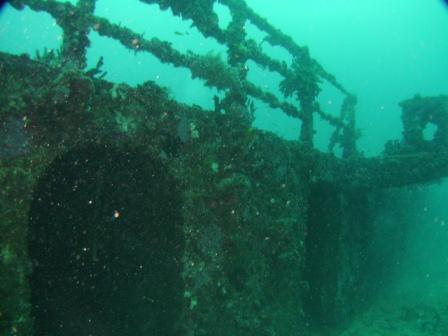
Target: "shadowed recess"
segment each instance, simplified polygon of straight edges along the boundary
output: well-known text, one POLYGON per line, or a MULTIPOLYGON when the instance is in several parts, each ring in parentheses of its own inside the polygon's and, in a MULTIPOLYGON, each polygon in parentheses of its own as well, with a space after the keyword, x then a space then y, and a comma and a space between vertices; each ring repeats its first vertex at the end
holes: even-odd
POLYGON ((30 281, 32 296, 32 311, 35 322, 35 335, 85 336, 90 335, 179 335, 176 325, 180 315, 183 289, 180 260, 184 245, 181 230, 180 203, 176 185, 160 163, 147 155, 137 152, 121 152, 97 146, 92 146, 73 150, 55 160, 40 180, 35 192, 30 215, 29 238, 29 253, 34 266, 30 281))
POLYGON ((335 308, 335 301, 337 289, 338 263, 338 241, 340 232, 341 220, 341 212, 340 203, 336 201, 340 195, 340 190, 330 184, 322 183, 316 183, 312 188, 310 195, 310 202, 309 206, 307 227, 308 231, 305 243, 306 248, 305 277, 310 286, 307 294, 304 298, 305 311, 308 316, 311 325, 317 329, 333 327, 336 323, 335 318, 336 313, 335 308))

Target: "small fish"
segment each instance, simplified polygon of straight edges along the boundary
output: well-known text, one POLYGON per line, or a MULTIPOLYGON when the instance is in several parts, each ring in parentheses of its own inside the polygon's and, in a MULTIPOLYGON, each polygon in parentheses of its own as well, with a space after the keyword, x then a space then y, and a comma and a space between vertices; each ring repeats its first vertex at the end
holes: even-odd
POLYGON ((180 36, 190 35, 189 34, 187 31, 185 32, 184 33, 179 31, 175 31, 174 34, 180 36))

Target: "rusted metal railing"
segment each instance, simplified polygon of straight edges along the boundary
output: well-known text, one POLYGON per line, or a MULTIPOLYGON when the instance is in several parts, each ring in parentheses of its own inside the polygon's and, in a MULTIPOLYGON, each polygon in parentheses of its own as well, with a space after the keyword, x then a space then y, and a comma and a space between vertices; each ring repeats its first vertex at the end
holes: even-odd
POLYGON ((315 113, 335 128, 329 148, 331 151, 337 143, 344 149, 344 156, 348 157, 356 153, 355 109, 356 99, 329 73, 314 59, 309 54, 308 49, 295 43, 292 38, 270 25, 268 21, 257 14, 242 0, 192 0, 188 1, 170 0, 139 0, 149 5, 158 4, 162 10, 171 9, 173 14, 185 20, 192 20, 195 27, 206 37, 215 39, 219 43, 227 47, 227 63, 216 56, 200 55, 193 52, 182 53, 174 48, 169 41, 163 41, 157 38, 147 39, 128 28, 111 23, 108 19, 94 15, 96 0, 79 0, 77 5, 51 0, 9 0, 10 4, 18 10, 27 6, 36 11, 45 11, 54 18, 63 31, 61 55, 65 62, 73 64, 82 69, 86 66, 86 51, 89 45, 89 31, 94 30, 100 35, 115 39, 127 48, 137 53, 146 51, 157 57, 161 62, 189 69, 193 78, 200 78, 205 81, 205 85, 224 91, 228 95, 241 98, 240 104, 247 104, 247 97, 260 100, 274 109, 280 109, 287 115, 301 120, 302 124, 299 138, 305 146, 312 148, 315 131, 313 122, 315 113), (247 63, 249 59, 268 71, 278 73, 283 79, 279 88, 285 98, 292 96, 297 99, 297 104, 289 102, 247 80, 247 63), (333 116, 323 111, 317 100, 321 81, 325 81, 347 97, 339 116, 333 116), (245 25, 248 21, 266 34, 263 43, 284 48, 293 58, 292 64, 288 65, 267 55, 256 41, 247 37, 245 25), (232 19, 226 29, 220 29, 219 19, 214 10, 215 2, 227 6, 231 14, 232 19))

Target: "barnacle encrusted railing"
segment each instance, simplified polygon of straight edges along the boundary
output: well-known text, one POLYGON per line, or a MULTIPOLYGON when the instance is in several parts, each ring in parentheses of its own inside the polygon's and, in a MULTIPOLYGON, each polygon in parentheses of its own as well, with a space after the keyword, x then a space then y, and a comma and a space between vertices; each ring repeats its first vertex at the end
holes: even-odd
MULTIPOLYGON (((243 105, 248 105, 247 97, 259 99, 274 109, 278 108, 291 117, 299 118, 302 122, 300 140, 305 146, 312 147, 314 132, 313 121, 315 113, 335 128, 329 147, 330 152, 337 143, 343 148, 344 157, 349 157, 356 151, 355 120, 354 108, 357 100, 330 74, 315 60, 311 58, 307 48, 299 46, 288 36, 276 29, 247 6, 243 0, 139 0, 147 4, 157 4, 164 10, 170 8, 174 14, 185 20, 191 19, 195 27, 206 37, 213 38, 228 49, 226 62, 217 57, 203 56, 192 52, 182 53, 177 50, 167 41, 163 41, 157 38, 146 39, 141 35, 127 28, 111 23, 108 19, 95 16, 95 0, 79 0, 77 5, 50 0, 10 0, 9 3, 17 9, 27 6, 36 11, 44 11, 50 14, 63 29, 61 56, 65 61, 73 64, 82 69, 86 67, 86 50, 89 45, 88 33, 92 29, 101 35, 117 40, 125 47, 136 52, 149 52, 158 58, 161 62, 190 69, 192 77, 204 80, 206 85, 225 92, 234 101, 238 101, 243 105), (279 98, 274 94, 247 80, 248 69, 246 63, 249 59, 267 70, 280 74, 283 79, 279 88, 285 97, 293 96, 300 102, 297 106, 279 98), (346 96, 339 117, 332 116, 321 109, 317 100, 320 89, 319 85, 322 80, 326 81, 346 96), (245 27, 246 22, 250 22, 267 35, 263 41, 273 46, 284 47, 293 57, 292 65, 288 66, 285 62, 274 59, 263 52, 261 47, 255 40, 247 38, 245 27), (219 19, 213 8, 215 2, 227 6, 233 18, 225 30, 220 28, 219 19)), ((216 109, 220 109, 219 99, 215 99, 216 109)))

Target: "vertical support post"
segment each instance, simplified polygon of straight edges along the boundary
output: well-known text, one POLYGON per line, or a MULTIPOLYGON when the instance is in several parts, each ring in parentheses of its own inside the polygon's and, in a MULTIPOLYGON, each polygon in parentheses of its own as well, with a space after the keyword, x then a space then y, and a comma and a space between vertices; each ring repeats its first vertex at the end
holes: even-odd
POLYGON ((84 69, 87 64, 86 55, 90 42, 88 36, 92 20, 91 19, 94 13, 96 0, 79 0, 79 1, 75 8, 65 7, 65 9, 57 19, 58 23, 64 31, 61 49, 61 55, 65 62, 71 64, 80 69, 84 69))
POLYGON ((319 84, 320 80, 317 74, 315 62, 310 57, 308 49, 306 47, 297 58, 293 66, 295 69, 296 84, 297 86, 296 91, 297 99, 299 100, 302 114, 302 125, 300 135, 301 142, 308 148, 312 148, 314 144, 313 137, 314 139, 314 118, 313 114, 316 110, 316 99, 320 91, 319 84))
POLYGON ((355 107, 357 103, 357 98, 353 95, 347 95, 341 107, 341 120, 344 122, 345 126, 343 129, 343 157, 348 158, 352 156, 356 153, 356 142, 357 138, 356 133, 356 126, 355 107))
MULTIPOLYGON (((232 11, 232 19, 225 33, 228 49, 228 63, 230 65, 238 70, 238 75, 241 82, 245 82, 247 75, 247 70, 246 63, 248 56, 245 49, 241 47, 245 44, 246 34, 245 30, 246 16, 242 13, 238 11, 232 11)), ((243 129, 249 127, 253 120, 250 109, 247 104, 247 95, 246 91, 242 87, 229 91, 226 96, 225 102, 229 113, 238 111, 244 115, 233 116, 242 125, 244 125, 243 129)))
POLYGON ((307 147, 312 148, 314 143, 313 139, 314 135, 314 120, 313 116, 314 110, 314 99, 310 99, 308 97, 300 99, 300 105, 302 113, 302 124, 300 134, 300 141, 307 147))
POLYGON ((226 31, 226 37, 228 49, 228 63, 232 66, 236 67, 244 65, 247 59, 247 55, 243 52, 241 47, 244 43, 246 34, 244 26, 246 21, 246 17, 240 13, 233 11, 232 14, 232 20, 229 25, 226 31))

